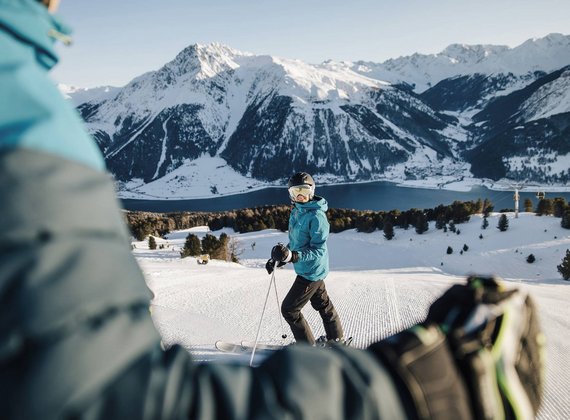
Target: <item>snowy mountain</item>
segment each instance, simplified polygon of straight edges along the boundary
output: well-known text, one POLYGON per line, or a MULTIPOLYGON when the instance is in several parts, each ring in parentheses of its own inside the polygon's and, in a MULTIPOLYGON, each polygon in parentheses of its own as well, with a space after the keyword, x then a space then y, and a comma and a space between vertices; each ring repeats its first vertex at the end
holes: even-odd
MULTIPOLYGON (((270 183, 280 181, 298 169, 316 173, 327 179, 347 181, 384 179, 398 181, 447 177, 471 178, 470 163, 477 178, 523 177, 534 181, 564 184, 569 180, 559 170, 564 161, 564 126, 569 106, 567 76, 560 68, 570 64, 570 36, 553 34, 538 40, 530 40, 518 47, 452 45, 437 55, 412 55, 380 64, 368 63, 327 62, 317 65, 270 56, 257 56, 217 44, 189 46, 158 70, 141 75, 122 88, 80 103, 78 108, 105 155, 108 166, 124 190, 135 193, 167 187, 175 196, 193 197, 192 189, 206 179, 186 176, 195 164, 207 158, 214 159, 252 182, 270 183), (552 125, 560 128, 552 141, 516 151, 511 164, 494 155, 491 166, 478 164, 485 156, 505 117, 504 101, 508 101, 510 127, 528 138, 527 146, 537 137, 551 137, 552 125), (532 156, 549 156, 550 169, 516 171, 515 163, 532 156)), ((206 174, 211 195, 220 193, 210 174, 206 174)))
POLYGON ((466 155, 472 166, 471 170, 475 176, 483 176, 496 179, 505 178, 520 180, 530 179, 542 183, 569 184, 570 176, 570 65, 541 78, 520 90, 496 99, 480 112, 473 116, 479 144, 466 155))
POLYGON ((456 159, 455 146, 456 138, 464 138, 465 134, 454 119, 436 112, 409 92, 383 82, 365 77, 343 67, 315 66, 296 61, 267 56, 253 56, 216 44, 206 46, 193 45, 181 52, 174 60, 155 72, 150 72, 135 79, 110 100, 84 103, 78 107, 105 154, 109 169, 123 182, 137 177, 149 182, 162 177, 184 164, 205 154, 222 157, 235 170, 246 176, 272 181, 301 168, 314 172, 330 173, 348 179, 369 178, 374 174, 387 172, 394 165, 410 162, 422 169, 428 166, 437 167, 437 171, 460 170, 465 166, 456 159))
POLYGON ((120 88, 111 86, 107 86, 92 88, 81 88, 73 86, 69 86, 64 84, 58 84, 58 88, 65 98, 71 100, 73 104, 77 106, 90 101, 99 102, 107 100, 112 98, 119 92, 120 88))
POLYGON ((361 61, 353 63, 348 63, 350 68, 361 74, 377 79, 386 80, 392 83, 404 83, 414 87, 415 92, 421 93, 434 86, 443 80, 460 76, 469 76, 477 74, 491 75, 496 74, 510 74, 516 77, 524 77, 539 72, 548 73, 570 64, 570 36, 554 33, 538 39, 530 39, 515 48, 510 48, 506 46, 452 44, 438 54, 420 54, 388 60, 382 63, 373 63, 361 61))

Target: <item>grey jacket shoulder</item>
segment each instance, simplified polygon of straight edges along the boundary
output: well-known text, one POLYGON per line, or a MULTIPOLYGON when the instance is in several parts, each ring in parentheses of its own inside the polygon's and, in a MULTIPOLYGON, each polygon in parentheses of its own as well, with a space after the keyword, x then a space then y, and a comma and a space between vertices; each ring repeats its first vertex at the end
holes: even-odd
POLYGON ((0 195, 3 199, 0 221, 0 296, 2 303, 0 322, 0 382, 3 393, 0 411, 9 418, 50 418, 49 413, 58 413, 97 392, 120 371, 147 352, 159 339, 148 313, 149 291, 129 247, 128 236, 115 196, 109 176, 92 168, 49 154, 22 149, 0 153, 0 195))

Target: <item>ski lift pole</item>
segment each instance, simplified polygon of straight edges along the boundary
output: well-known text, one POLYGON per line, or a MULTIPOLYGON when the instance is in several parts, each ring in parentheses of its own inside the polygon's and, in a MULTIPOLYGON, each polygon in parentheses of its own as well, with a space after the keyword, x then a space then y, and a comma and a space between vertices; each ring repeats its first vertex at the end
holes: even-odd
POLYGON ((519 201, 520 197, 519 192, 519 187, 515 188, 514 198, 515 206, 515 218, 518 218, 519 212, 519 201))
POLYGON ((269 295, 271 290, 272 284, 272 282, 274 282, 275 273, 273 270, 268 290, 266 296, 258 328, 255 341, 250 360, 250 368, 253 364, 253 361, 257 345, 258 345, 260 332, 261 327, 269 295))

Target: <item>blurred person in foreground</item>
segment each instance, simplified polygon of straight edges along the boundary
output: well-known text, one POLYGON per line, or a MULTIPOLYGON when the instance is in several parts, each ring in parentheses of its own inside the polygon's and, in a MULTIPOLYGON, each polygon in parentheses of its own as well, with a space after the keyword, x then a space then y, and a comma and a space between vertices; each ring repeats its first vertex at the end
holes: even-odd
POLYGON ((177 345, 164 352, 148 311, 149 298, 144 279, 129 248, 129 236, 121 216, 111 178, 105 171, 101 153, 87 134, 75 110, 65 101, 45 74, 58 61, 53 45, 55 40, 69 41, 67 30, 52 14, 57 2, 28 0, 0 0, 0 267, 0 418, 5 419, 131 419, 222 418, 390 419, 407 418, 464 419, 533 418, 540 405, 543 383, 542 338, 532 300, 522 291, 508 288, 493 278, 471 277, 466 284, 455 285, 431 306, 424 322, 362 350, 335 345, 325 350, 301 344, 275 353, 258 367, 216 363, 194 364, 189 353, 177 345))

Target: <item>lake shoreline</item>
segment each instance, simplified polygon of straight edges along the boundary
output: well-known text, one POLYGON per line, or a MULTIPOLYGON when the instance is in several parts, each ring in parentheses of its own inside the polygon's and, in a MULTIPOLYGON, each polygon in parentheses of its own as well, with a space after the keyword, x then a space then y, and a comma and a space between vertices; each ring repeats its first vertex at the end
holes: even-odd
MULTIPOLYGON (((484 186, 472 186, 469 191, 460 191, 438 188, 419 188, 415 186, 397 184, 385 181, 375 181, 371 182, 349 183, 317 186, 317 194, 326 198, 330 208, 342 208, 363 210, 386 211, 397 209, 402 211, 414 208, 433 208, 440 204, 447 205, 455 201, 471 201, 479 199, 488 199, 493 203, 495 210, 514 209, 513 190, 503 189, 490 189, 484 186)), ((134 211, 168 212, 185 211, 226 211, 270 205, 289 205, 290 201, 285 187, 272 186, 267 188, 256 189, 243 193, 204 198, 162 200, 158 199, 121 199, 124 209, 134 211)), ((534 207, 538 202, 536 191, 546 192, 547 198, 562 197, 570 202, 570 191, 550 191, 536 188, 532 191, 520 190, 519 210, 522 211, 524 200, 530 197, 534 207)))
MULTIPOLYGON (((333 186, 345 186, 381 183, 403 188, 409 188, 431 190, 451 191, 460 193, 469 192, 475 188, 482 187, 492 191, 514 191, 514 185, 517 183, 507 184, 511 181, 500 181, 482 180, 470 178, 466 180, 450 180, 441 182, 416 180, 382 180, 348 181, 331 182, 317 183, 317 188, 325 188, 333 186)), ((157 196, 146 193, 136 193, 129 191, 118 191, 117 195, 120 200, 157 201, 181 201, 214 199, 239 195, 267 189, 285 189, 286 179, 277 185, 270 183, 261 185, 223 194, 213 194, 198 196, 173 196, 167 197, 157 196)), ((533 192, 540 191, 551 193, 570 193, 570 186, 554 185, 524 185, 519 191, 533 192)))

